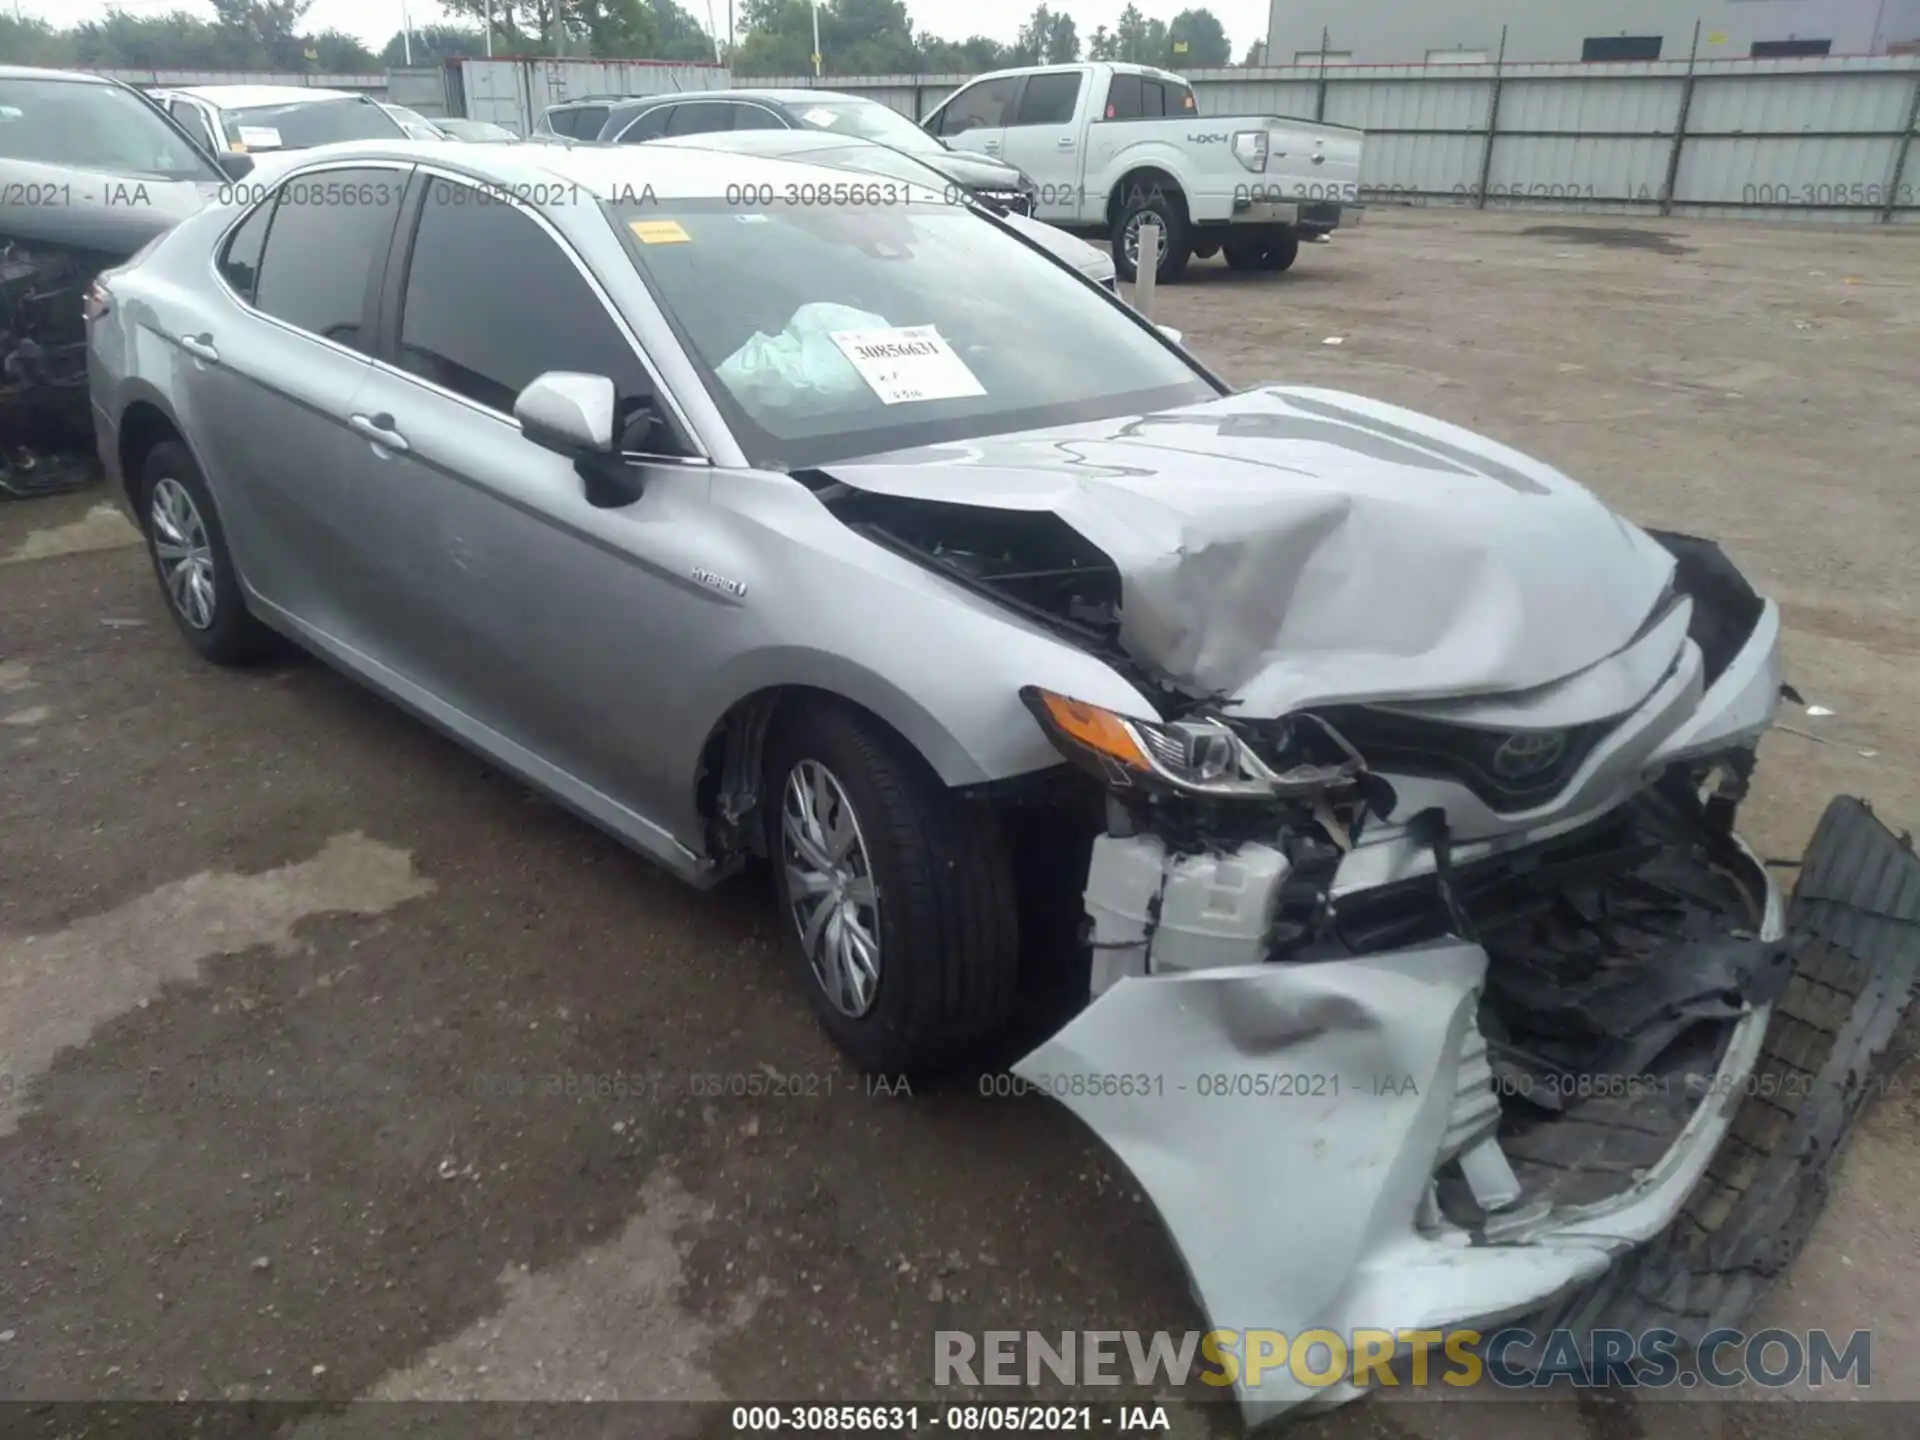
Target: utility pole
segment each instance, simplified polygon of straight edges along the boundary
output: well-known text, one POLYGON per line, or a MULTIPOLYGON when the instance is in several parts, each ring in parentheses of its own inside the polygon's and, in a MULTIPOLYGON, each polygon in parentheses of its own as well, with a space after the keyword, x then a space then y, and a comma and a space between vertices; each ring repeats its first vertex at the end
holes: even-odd
POLYGON ((403 47, 406 66, 412 67, 411 43, 411 29, 410 16, 406 0, 402 0, 403 47))
POLYGON ((813 0, 812 6, 813 74, 816 81, 822 76, 822 61, 819 35, 818 0, 813 0))
POLYGON ((488 58, 493 58, 494 33, 493 0, 488 0, 486 11, 486 54, 488 58))

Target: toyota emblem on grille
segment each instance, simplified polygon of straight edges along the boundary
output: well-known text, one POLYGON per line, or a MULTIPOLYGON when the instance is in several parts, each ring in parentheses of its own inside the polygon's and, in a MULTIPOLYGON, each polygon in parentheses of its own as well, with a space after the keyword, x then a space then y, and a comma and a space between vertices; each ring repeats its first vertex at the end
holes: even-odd
POLYGON ((1491 757, 1492 769, 1499 778, 1509 781, 1522 781, 1542 775, 1558 764, 1566 752, 1567 742, 1565 733, 1557 731, 1513 733, 1500 744, 1491 757))

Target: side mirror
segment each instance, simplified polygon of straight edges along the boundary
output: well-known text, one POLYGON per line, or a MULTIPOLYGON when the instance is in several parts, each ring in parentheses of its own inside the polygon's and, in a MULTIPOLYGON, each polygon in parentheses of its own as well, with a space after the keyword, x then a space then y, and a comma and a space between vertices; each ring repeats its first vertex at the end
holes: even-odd
POLYGON ((622 459, 616 425, 622 437, 652 412, 648 396, 630 397, 622 413, 614 381, 604 376, 576 372, 548 371, 533 379, 515 399, 514 414, 528 440, 573 461, 588 503, 598 508, 617 508, 637 501, 644 490, 641 472, 622 459))
POLYGON ((1161 323, 1155 327, 1162 335, 1177 345, 1183 344, 1183 332, 1176 328, 1161 323))
POLYGON ((529 441, 574 460, 590 455, 613 453, 616 392, 613 381, 605 376, 550 370, 533 379, 515 400, 514 415, 529 441))
POLYGON ((231 180, 242 180, 255 169, 256 162, 251 154, 226 150, 217 151, 215 157, 219 169, 231 180))

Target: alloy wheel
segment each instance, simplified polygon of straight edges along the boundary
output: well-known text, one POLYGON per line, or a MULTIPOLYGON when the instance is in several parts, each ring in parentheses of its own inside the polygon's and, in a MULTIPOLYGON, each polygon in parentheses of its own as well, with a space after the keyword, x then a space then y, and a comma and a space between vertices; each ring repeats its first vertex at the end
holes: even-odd
POLYGON ((196 630, 208 630, 215 618, 216 590, 212 550, 207 527, 191 495, 177 480, 165 476, 154 487, 151 509, 152 544, 162 577, 172 604, 183 619, 196 630))
POLYGON ((863 834, 846 792, 832 772, 815 760, 805 759, 791 767, 784 790, 781 832, 787 894, 792 919, 813 974, 831 1005, 850 1018, 862 1018, 875 1003, 881 976, 877 891, 863 834))

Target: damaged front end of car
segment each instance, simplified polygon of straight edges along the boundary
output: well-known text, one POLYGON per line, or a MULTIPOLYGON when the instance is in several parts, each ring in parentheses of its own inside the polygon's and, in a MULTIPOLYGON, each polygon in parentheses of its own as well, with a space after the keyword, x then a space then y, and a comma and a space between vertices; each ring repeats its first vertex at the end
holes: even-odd
POLYGON ((88 399, 86 308, 97 275, 125 258, 78 247, 0 235, 0 498, 26 499, 71 490, 92 482, 97 472, 90 453, 93 435, 88 399))
MULTIPOLYGON (((1734 827, 1782 686, 1778 615, 1709 541, 1655 534, 1674 559, 1673 581, 1631 643, 1593 667, 1534 690, 1440 702, 1326 705, 1255 719, 1230 697, 1185 696, 1156 716, 1120 715, 1035 687, 1022 696, 1056 747, 1105 788, 1107 823, 1092 848, 1084 895, 1092 998, 1079 1014, 1013 1068, 1074 1111, 1131 1169, 1161 1214, 1211 1328, 1285 1333, 1480 1329, 1534 1318, 1533 1328, 1661 1325, 1688 1341, 1741 1319, 1805 1240, 1837 1154, 1920 975, 1920 863, 1855 800, 1835 799, 1805 855, 1791 905, 1734 827)), ((1237 1393, 1250 1423, 1363 1394, 1273 1366, 1237 1393)))

